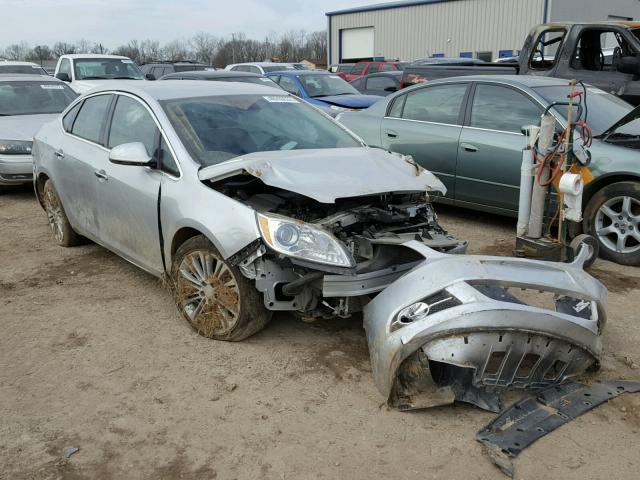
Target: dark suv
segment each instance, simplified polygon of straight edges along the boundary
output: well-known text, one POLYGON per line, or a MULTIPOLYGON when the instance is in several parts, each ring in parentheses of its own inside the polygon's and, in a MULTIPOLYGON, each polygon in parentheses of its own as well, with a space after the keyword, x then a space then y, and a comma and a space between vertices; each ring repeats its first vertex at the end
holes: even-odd
POLYGON ((140 68, 147 79, 152 80, 158 79, 167 74, 189 71, 200 71, 213 68, 201 63, 186 61, 179 62, 163 62, 149 63, 141 66, 140 68))

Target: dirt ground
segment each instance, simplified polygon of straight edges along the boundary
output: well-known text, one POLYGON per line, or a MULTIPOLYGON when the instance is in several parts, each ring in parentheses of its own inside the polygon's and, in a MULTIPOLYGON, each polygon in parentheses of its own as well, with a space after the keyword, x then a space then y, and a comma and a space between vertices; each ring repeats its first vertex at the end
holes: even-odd
MULTIPOLYGON (((43 213, 28 188, 0 196, 0 478, 5 479, 351 479, 503 479, 474 439, 476 432, 495 416, 464 404, 411 413, 388 411, 373 383, 361 319, 303 324, 286 315, 277 316, 266 330, 239 344, 216 342, 198 336, 179 315, 161 282, 93 243, 68 250, 54 245, 43 213), (80 450, 68 460, 63 458, 64 447, 76 447, 80 450)), ((639 479, 640 466, 640 394, 621 396, 553 432, 523 452, 515 461, 517 479, 639 479)), ((592 271, 610 288, 609 321, 604 337, 605 353, 600 371, 592 379, 640 379, 640 317, 636 295, 640 295, 640 270, 598 260, 592 271)), ((462 210, 439 207, 442 224, 458 237, 469 240, 471 253, 506 255, 511 250, 514 221, 462 210)))

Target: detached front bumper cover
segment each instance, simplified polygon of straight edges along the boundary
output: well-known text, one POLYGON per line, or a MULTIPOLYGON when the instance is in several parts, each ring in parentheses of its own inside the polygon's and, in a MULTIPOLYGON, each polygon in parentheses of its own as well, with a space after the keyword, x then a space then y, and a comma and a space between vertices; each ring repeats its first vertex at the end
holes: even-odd
POLYGON ((597 365, 601 350, 601 332, 606 321, 606 288, 582 269, 589 252, 584 248, 573 263, 568 264, 502 257, 441 254, 415 241, 405 244, 424 255, 425 261, 383 291, 365 307, 364 318, 375 383, 390 405, 403 410, 446 404, 456 400, 468 402, 492 411, 501 409, 500 394, 506 389, 538 389, 562 383, 597 365))

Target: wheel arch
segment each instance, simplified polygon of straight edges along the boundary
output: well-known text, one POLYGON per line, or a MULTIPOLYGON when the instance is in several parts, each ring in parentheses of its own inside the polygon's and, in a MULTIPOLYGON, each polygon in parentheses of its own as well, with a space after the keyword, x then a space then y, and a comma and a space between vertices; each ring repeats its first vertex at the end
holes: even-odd
POLYGON ((640 182, 640 174, 631 172, 617 172, 597 177, 594 181, 586 185, 583 197, 583 205, 586 206, 595 193, 599 191, 603 188, 614 183, 630 181, 640 182))
POLYGON ((40 172, 37 176, 34 183, 34 187, 36 197, 41 207, 44 208, 43 200, 44 188, 45 182, 51 178, 45 173, 40 172))

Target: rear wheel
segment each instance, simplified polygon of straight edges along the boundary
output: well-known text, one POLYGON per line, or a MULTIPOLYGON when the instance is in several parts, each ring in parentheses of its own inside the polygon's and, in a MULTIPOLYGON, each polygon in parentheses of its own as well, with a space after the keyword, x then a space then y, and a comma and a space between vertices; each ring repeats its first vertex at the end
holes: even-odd
POLYGON ((262 296, 250 280, 243 276, 237 268, 228 264, 206 237, 199 235, 188 240, 178 248, 172 266, 172 275, 175 300, 178 308, 189 323, 200 334, 212 339, 231 341, 240 341, 263 329, 271 317, 271 312, 264 307, 262 296))
POLYGON ((79 244, 81 238, 73 229, 67 217, 59 197, 55 189, 51 180, 47 180, 43 188, 43 202, 49 225, 56 241, 60 246, 69 247, 79 244))
POLYGON ((600 257, 625 265, 640 265, 640 182, 618 182, 606 186, 594 194, 588 203, 585 212, 584 228, 589 233, 597 238, 600 248, 600 257))

